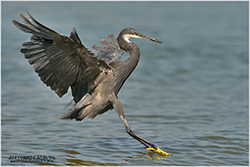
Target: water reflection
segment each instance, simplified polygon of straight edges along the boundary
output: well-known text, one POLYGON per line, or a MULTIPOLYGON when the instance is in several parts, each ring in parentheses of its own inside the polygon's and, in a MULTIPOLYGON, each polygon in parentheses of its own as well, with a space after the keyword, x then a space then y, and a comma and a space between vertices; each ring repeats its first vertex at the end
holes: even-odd
POLYGON ((147 151, 149 152, 138 152, 138 154, 131 156, 127 156, 127 158, 125 160, 126 162, 131 163, 135 165, 141 165, 152 164, 156 164, 160 165, 160 164, 164 165, 168 164, 168 160, 169 162, 170 160, 171 159, 164 156, 159 155, 159 154, 152 151, 147 151))

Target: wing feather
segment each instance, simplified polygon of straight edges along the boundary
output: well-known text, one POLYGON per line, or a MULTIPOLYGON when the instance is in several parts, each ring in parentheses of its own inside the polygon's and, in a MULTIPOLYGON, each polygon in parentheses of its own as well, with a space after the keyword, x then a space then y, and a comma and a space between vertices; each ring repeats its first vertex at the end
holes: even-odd
POLYGON ((120 62, 120 58, 124 52, 124 50, 120 48, 117 40, 113 34, 109 35, 108 36, 108 43, 105 39, 101 40, 101 43, 103 46, 94 45, 92 48, 98 51, 98 53, 96 57, 98 60, 102 60, 106 62, 109 65, 115 68, 116 68, 119 62, 120 62))
POLYGON ((38 74, 42 81, 54 91, 60 98, 67 92, 69 87, 71 86, 73 98, 76 103, 89 91, 90 86, 102 71, 104 69, 110 69, 110 68, 105 61, 97 59, 94 55, 94 53, 90 51, 82 44, 78 35, 74 27, 69 37, 65 36, 43 25, 34 19, 25 8, 25 13, 27 18, 19 13, 19 17, 25 23, 23 24, 13 20, 13 24, 17 27, 24 32, 33 34, 29 42, 25 42, 20 52, 24 53, 25 57, 28 61, 33 67, 38 74))

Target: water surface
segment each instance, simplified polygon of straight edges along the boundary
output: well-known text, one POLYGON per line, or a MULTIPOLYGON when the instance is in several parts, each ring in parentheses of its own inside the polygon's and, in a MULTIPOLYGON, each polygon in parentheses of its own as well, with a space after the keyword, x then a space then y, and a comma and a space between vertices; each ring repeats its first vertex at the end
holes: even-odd
POLYGON ((249 147, 248 81, 248 2, 2 2, 2 53, 1 60, 2 80, 1 141, 2 165, 170 165, 249 165, 249 147), (173 154, 173 157, 164 157, 148 151, 139 143, 126 134, 122 123, 114 110, 110 111, 93 119, 85 119, 81 122, 58 120, 63 108, 72 98, 70 92, 61 99, 52 91, 42 83, 37 75, 19 51, 22 43, 29 40, 30 35, 22 32, 12 25, 11 20, 15 19, 19 21, 18 12, 24 13, 24 8, 28 9, 31 14, 39 21, 62 34, 69 35, 74 26, 85 46, 90 48, 112 33, 117 36, 124 27, 133 27, 143 34, 151 36, 163 41, 163 45, 137 39, 133 40, 141 49, 141 59, 138 66, 127 81, 118 95, 123 105, 128 122, 135 133, 157 145, 163 150, 173 154), (36 155, 55 156, 55 161, 48 163, 11 163, 8 157, 17 155, 36 155))

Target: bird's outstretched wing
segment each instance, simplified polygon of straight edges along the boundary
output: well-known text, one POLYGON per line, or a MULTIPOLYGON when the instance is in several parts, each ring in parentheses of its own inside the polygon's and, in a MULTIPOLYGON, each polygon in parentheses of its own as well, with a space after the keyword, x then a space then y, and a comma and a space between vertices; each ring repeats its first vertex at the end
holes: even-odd
POLYGON ((93 85, 94 81, 102 71, 110 69, 110 67, 104 60, 98 59, 94 57, 94 53, 90 51, 85 47, 84 47, 79 38, 74 27, 69 37, 65 36, 46 27, 37 21, 30 15, 25 8, 26 17, 19 13, 19 17, 25 24, 25 25, 13 20, 13 24, 21 30, 27 33, 33 34, 30 42, 25 42, 20 52, 24 53, 25 57, 33 67, 40 77, 43 82, 53 90, 60 98, 66 93, 71 85, 72 93, 75 102, 78 102, 86 93, 90 91, 91 87, 96 87, 93 85))
POLYGON ((98 51, 98 53, 96 57, 98 60, 102 60, 106 62, 109 65, 113 67, 116 67, 118 63, 119 61, 120 63, 120 58, 125 51, 119 47, 119 45, 116 37, 112 34, 108 35, 108 42, 102 38, 101 43, 103 46, 94 45, 92 48, 98 51))

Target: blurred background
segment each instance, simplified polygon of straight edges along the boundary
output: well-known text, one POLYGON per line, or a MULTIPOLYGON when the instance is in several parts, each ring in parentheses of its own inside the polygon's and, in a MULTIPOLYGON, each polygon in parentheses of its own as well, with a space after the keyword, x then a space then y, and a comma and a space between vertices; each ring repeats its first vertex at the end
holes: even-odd
MULTIPOLYGON (((1 165, 149 165, 189 165, 196 166, 215 165, 249 165, 249 128, 248 81, 249 17, 249 2, 8 2, 4 1, 1 7, 1 71, 1 96, 1 157, 1 165), (84 45, 90 48, 95 44, 100 45, 100 39, 107 39, 108 34, 118 35, 123 28, 130 27, 134 28, 143 34, 159 39, 164 43, 160 44, 138 39, 131 39, 141 48, 141 59, 136 69, 125 83, 118 96, 123 105, 128 122, 135 133, 155 144, 163 150, 173 154, 173 157, 164 157, 146 150, 142 145, 126 134, 124 127, 116 112, 112 110, 93 119, 86 118, 82 122, 60 120, 56 118, 66 112, 62 109, 72 98, 70 91, 61 99, 52 91, 42 83, 37 75, 20 52, 21 44, 28 41, 31 35, 23 33, 12 24, 13 19, 19 21, 18 12, 24 13, 26 7, 33 17, 43 24, 65 35, 69 35, 73 27, 75 27, 84 45), (11 163, 8 158, 12 155, 38 155, 53 156, 57 159, 52 163, 11 163)), ((129 54, 124 54, 123 59, 128 58, 129 54)))

